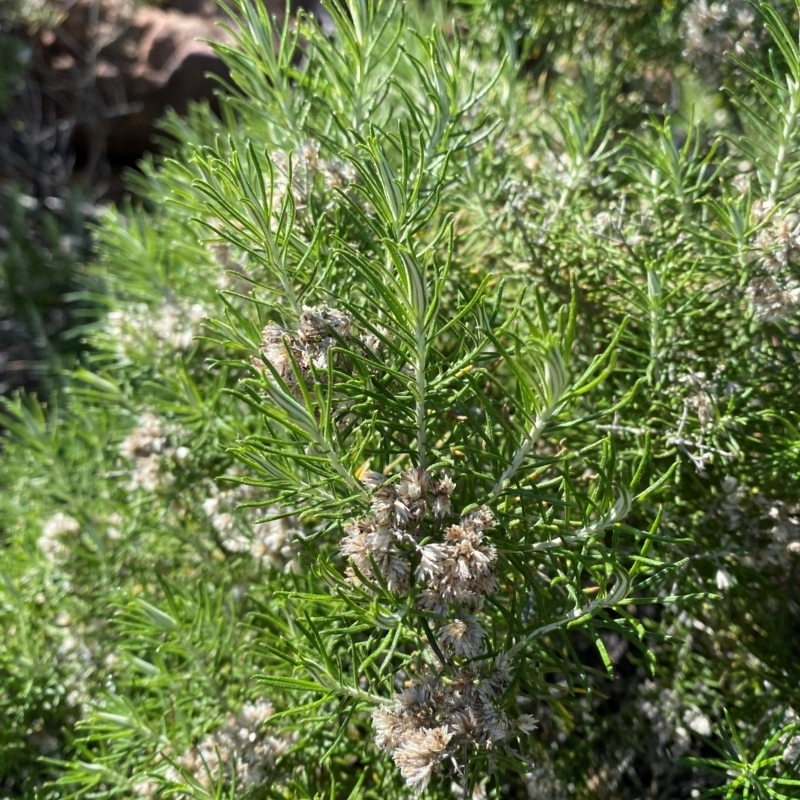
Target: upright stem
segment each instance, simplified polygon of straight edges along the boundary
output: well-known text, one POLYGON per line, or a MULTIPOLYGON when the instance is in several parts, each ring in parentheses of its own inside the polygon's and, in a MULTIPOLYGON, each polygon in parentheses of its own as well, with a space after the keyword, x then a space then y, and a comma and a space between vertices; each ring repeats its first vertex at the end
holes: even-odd
POLYGON ((788 77, 787 82, 790 93, 790 104, 781 133, 780 144, 775 163, 773 175, 770 185, 769 194, 769 199, 775 202, 783 177, 787 153, 787 146, 793 137, 793 131, 797 120, 798 108, 798 94, 800 90, 800 85, 796 84, 792 79, 788 77))
POLYGON ((465 742, 462 749, 462 758, 463 778, 462 782, 463 800, 471 800, 472 793, 469 778, 468 763, 469 745, 465 742))
POLYGON ((299 318, 302 312, 298 298, 279 249, 276 243, 272 238, 270 233, 266 238, 267 248, 278 273, 278 277, 280 281, 283 292, 290 304, 295 315, 299 318))
POLYGON ((425 382, 426 364, 426 341, 424 329, 424 319, 418 317, 416 336, 416 357, 415 373, 417 392, 416 407, 417 437, 419 456, 419 466, 424 469, 426 465, 426 407, 425 398, 426 386, 425 382))
POLYGON ((491 493, 489 501, 493 500, 499 496, 506 487, 508 483, 518 470, 531 449, 541 435, 553 414, 553 408, 545 408, 535 419, 534 423, 516 452, 514 457, 495 485, 491 493))

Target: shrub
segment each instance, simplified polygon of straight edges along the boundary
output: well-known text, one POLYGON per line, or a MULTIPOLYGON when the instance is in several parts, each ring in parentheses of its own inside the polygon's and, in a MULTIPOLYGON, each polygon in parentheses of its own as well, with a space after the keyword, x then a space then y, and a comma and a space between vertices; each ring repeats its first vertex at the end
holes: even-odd
POLYGON ((739 43, 733 4, 693 5, 569 3, 558 19, 547 4, 483 3, 448 9, 355 1, 331 6, 325 27, 307 16, 281 27, 258 5, 238 4, 233 46, 219 46, 233 76, 218 120, 204 107, 165 122, 174 150, 134 179, 142 203, 107 211, 94 236, 106 315, 85 334, 92 354, 47 404, 22 396, 7 404, 1 525, 5 548, 2 614, 12 636, 3 654, 5 786, 13 795, 346 798, 430 796, 593 797, 798 796, 798 595, 797 386, 798 115, 800 64, 794 11, 775 4, 753 9, 751 47, 717 69, 726 99, 680 59, 683 34, 739 43))

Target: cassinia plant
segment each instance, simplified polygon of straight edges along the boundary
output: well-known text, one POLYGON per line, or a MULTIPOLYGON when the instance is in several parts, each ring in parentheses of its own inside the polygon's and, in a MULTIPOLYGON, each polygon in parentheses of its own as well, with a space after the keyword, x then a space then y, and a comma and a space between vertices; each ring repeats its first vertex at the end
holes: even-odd
POLYGON ((6 403, 0 534, 3 543, 0 780, 7 797, 352 798, 450 797, 579 798, 800 797, 800 499, 799 328, 800 53, 797 10, 784 4, 627 2, 513 3, 495 0, 453 6, 360 0, 326 4, 326 16, 278 24, 259 3, 239 0, 222 54, 231 69, 219 119, 203 106, 166 122, 169 156, 145 163, 131 184, 139 200, 108 212, 95 231, 97 262, 86 271, 84 297, 102 308, 101 321, 82 330, 88 354, 47 402, 20 396, 6 403))

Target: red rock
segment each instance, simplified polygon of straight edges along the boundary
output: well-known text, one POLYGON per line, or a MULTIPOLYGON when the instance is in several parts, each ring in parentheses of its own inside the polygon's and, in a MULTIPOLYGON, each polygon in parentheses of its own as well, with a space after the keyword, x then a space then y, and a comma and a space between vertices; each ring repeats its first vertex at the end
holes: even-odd
MULTIPOLYGON (((209 76, 227 78, 228 69, 206 41, 226 41, 230 36, 218 23, 232 21, 214 0, 160 0, 159 6, 142 4, 140 0, 45 0, 60 12, 61 24, 52 30, 42 30, 30 41, 34 65, 33 73, 49 110, 72 135, 72 144, 87 154, 86 163, 97 164, 104 154, 133 159, 152 147, 156 124, 169 108, 183 114, 191 101, 208 100, 214 108, 218 81, 209 76)), ((282 19, 285 12, 285 0, 257 0, 266 4, 270 12, 282 19)), ((322 14, 319 0, 293 0, 292 7, 303 7, 316 15, 322 14)))
POLYGON ((216 23, 228 17, 212 0, 176 0, 172 7, 139 6, 130 0, 53 0, 53 5, 63 7, 62 24, 53 31, 43 31, 39 37, 46 85, 48 72, 58 77, 60 113, 66 117, 80 113, 75 128, 76 145, 96 150, 98 144, 111 155, 134 156, 151 147, 156 122, 170 107, 183 114, 189 102, 206 99, 213 103, 216 84, 208 75, 227 76, 226 68, 207 43, 199 40, 224 41, 228 34, 216 23), (65 73, 75 74, 72 83, 65 84, 65 73))

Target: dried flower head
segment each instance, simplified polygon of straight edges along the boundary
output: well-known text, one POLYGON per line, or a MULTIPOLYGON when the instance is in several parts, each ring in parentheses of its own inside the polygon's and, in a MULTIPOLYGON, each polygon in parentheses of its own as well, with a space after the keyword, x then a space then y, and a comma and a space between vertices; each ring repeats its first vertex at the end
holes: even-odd
MULTIPOLYGON (((297 542, 300 532, 289 519, 282 517, 261 522, 263 517, 272 515, 277 516, 279 509, 275 507, 248 506, 236 509, 242 504, 259 500, 259 492, 254 486, 240 483, 224 489, 209 480, 208 485, 208 496, 202 503, 203 510, 219 538, 219 545, 228 553, 249 553, 252 558, 264 565, 287 572, 294 572, 299 568, 297 542)), ((237 473, 232 471, 227 474, 232 477, 237 473)))
POLYGON ((507 683, 497 672, 505 673, 505 662, 499 656, 494 667, 484 676, 471 668, 462 668, 449 680, 430 675, 410 682, 394 699, 392 706, 380 708, 373 713, 376 745, 391 754, 406 783, 417 791, 425 789, 435 769, 449 754, 462 753, 464 747, 491 750, 504 746, 510 736, 532 732, 536 726, 536 720, 529 715, 521 715, 512 723, 497 702, 507 683))
POLYGON ((463 658, 474 658, 482 652, 482 640, 486 636, 486 632, 474 617, 466 616, 461 619, 456 619, 441 628, 438 635, 442 650, 463 658))
POLYGON ((178 786, 186 784, 185 775, 208 791, 220 783, 230 786, 235 778, 235 788, 243 793, 250 788, 259 786, 275 777, 274 769, 277 761, 293 742, 290 737, 269 735, 264 729, 264 724, 274 712, 272 704, 264 698, 245 704, 239 714, 227 713, 223 726, 202 739, 195 747, 188 750, 174 760, 179 769, 168 767, 165 778, 178 786))
POLYGON ((119 451, 121 456, 133 464, 128 485, 129 490, 134 491, 140 489, 151 492, 174 485, 175 479, 174 469, 176 462, 186 461, 191 452, 188 448, 168 446, 170 440, 184 435, 176 426, 169 427, 156 415, 151 412, 145 412, 139 419, 138 425, 120 444, 119 451))
POLYGON ((431 513, 437 518, 436 508, 442 513, 441 497, 449 498, 455 487, 449 475, 438 479, 422 468, 415 468, 405 471, 396 483, 388 483, 382 473, 368 473, 362 476, 362 483, 373 489, 370 515, 344 526, 345 536, 340 542, 341 553, 352 562, 347 576, 352 582, 360 583, 359 574, 370 581, 376 581, 374 567, 391 592, 401 596, 409 592, 413 555, 419 551, 424 562, 426 555, 425 547, 419 547, 416 542, 425 536, 429 528, 428 524, 431 513))
MULTIPOLYGON (((313 307, 305 306, 299 320, 297 332, 289 331, 273 322, 266 325, 262 332, 261 352, 264 359, 290 389, 299 394, 297 378, 294 365, 305 383, 311 384, 315 370, 322 370, 327 367, 329 351, 343 339, 347 339, 351 335, 352 319, 349 314, 325 306, 313 307)), ((264 365, 262 358, 252 358, 251 363, 263 371, 264 365)))
POLYGON ((709 81, 719 81, 726 52, 733 50, 740 56, 759 49, 763 46, 765 39, 763 32, 754 27, 755 15, 746 0, 731 0, 710 3, 706 0, 694 0, 686 9, 683 20, 684 28, 684 57, 709 81))
POLYGON ((768 275, 752 279, 745 294, 752 306, 757 319, 764 322, 780 322, 795 315, 800 304, 800 286, 792 279, 783 280, 768 275))
POLYGON ((54 561, 63 558, 69 550, 62 540, 63 536, 74 536, 80 532, 80 525, 76 519, 62 512, 57 512, 44 523, 41 536, 37 540, 38 547, 48 560, 54 561))
POLYGON ((434 769, 444 757, 449 742, 452 737, 446 726, 431 729, 421 728, 407 732, 393 753, 393 758, 407 784, 418 793, 426 789, 434 769))
POLYGON ((420 594, 419 600, 421 607, 440 615, 445 615, 451 606, 476 607, 481 597, 497 591, 497 582, 494 573, 494 566, 497 556, 494 546, 484 542, 484 530, 495 524, 489 509, 481 508, 462 518, 461 522, 447 528, 444 537, 446 542, 422 545, 420 565, 425 567, 417 572, 419 579, 426 578, 427 586, 420 594))

